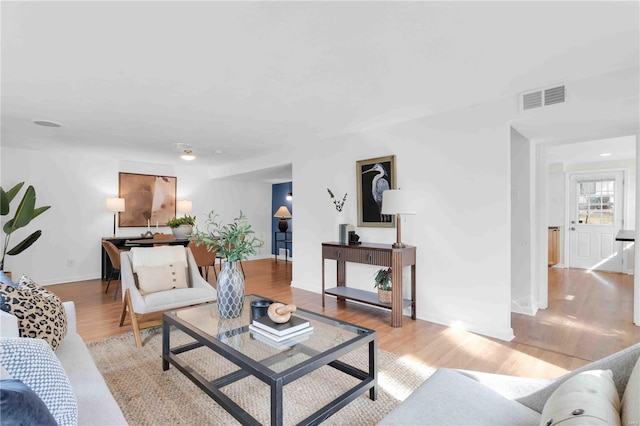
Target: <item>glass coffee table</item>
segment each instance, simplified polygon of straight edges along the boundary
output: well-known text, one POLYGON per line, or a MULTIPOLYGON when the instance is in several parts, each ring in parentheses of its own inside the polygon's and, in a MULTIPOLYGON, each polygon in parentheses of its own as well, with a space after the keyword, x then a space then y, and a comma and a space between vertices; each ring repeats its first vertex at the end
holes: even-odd
MULTIPOLYGON (((250 330, 248 326, 252 321, 250 301, 268 299, 257 295, 246 295, 241 316, 233 319, 219 319, 217 303, 197 306, 163 314, 163 371, 173 365, 242 424, 259 425, 259 421, 223 392, 222 388, 252 375, 270 387, 270 421, 272 425, 282 425, 284 417, 283 408, 283 387, 322 367, 328 366, 355 379, 355 384, 304 419, 298 424, 319 424, 368 390, 370 399, 377 400, 377 338, 375 330, 364 328, 299 308, 294 315, 309 321, 312 331, 283 342, 275 342, 250 330), (234 364, 232 371, 215 378, 206 377, 211 374, 190 365, 189 352, 207 351, 205 358, 220 356, 234 364), (339 359, 368 344, 367 359, 360 368, 339 359), (173 336, 169 333, 172 327, 183 332, 173 336), (178 346, 172 346, 172 339, 182 341, 178 346)), ((322 386, 324 381, 318 380, 314 386, 322 386)))

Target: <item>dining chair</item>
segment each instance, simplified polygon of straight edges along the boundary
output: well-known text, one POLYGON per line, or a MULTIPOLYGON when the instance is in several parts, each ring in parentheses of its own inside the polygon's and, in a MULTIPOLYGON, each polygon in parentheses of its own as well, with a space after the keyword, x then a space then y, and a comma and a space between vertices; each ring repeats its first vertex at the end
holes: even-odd
MULTIPOLYGON (((172 234, 156 233, 153 235, 153 239, 164 240, 175 239, 175 236, 172 234)), ((160 246, 164 244, 162 244, 154 244, 154 246, 160 246)))
POLYGON ((109 258, 112 265, 111 272, 109 276, 106 289, 104 294, 107 294, 109 289, 110 283, 115 275, 120 282, 116 285, 116 289, 113 298, 115 300, 117 296, 119 287, 121 286, 121 260, 120 255, 121 251, 112 243, 108 241, 102 241, 102 245, 106 252, 109 258))
POLYGON ((209 251, 206 245, 203 244, 197 245, 197 243, 193 241, 188 243, 188 247, 191 251, 202 276, 208 281, 208 273, 209 267, 212 267, 217 280, 217 272, 215 266, 215 261, 218 250, 212 247, 213 251, 209 251))

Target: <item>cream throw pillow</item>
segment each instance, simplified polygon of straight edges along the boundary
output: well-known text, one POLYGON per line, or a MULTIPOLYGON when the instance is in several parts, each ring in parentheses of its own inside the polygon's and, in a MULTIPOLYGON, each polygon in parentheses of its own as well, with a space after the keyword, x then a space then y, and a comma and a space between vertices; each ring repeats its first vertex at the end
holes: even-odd
POLYGON ((174 262, 169 264, 156 266, 139 266, 137 271, 139 288, 141 294, 145 294, 179 288, 187 288, 187 266, 186 262, 174 262))
POLYGON ((611 370, 593 370, 581 373, 569 379, 558 387, 546 402, 542 413, 540 425, 612 425, 620 425, 620 400, 612 376, 611 370))
POLYGON ((630 376, 623 395, 621 406, 621 419, 623 425, 640 425, 640 357, 634 367, 630 376))

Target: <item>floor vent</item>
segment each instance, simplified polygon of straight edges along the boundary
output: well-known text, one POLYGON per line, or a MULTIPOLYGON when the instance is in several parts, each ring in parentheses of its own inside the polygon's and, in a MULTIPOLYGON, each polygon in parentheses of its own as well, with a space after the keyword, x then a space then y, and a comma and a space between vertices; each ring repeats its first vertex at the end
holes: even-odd
POLYGON ((561 86, 551 87, 523 93, 520 97, 520 102, 521 110, 528 110, 566 102, 566 90, 564 85, 561 86))

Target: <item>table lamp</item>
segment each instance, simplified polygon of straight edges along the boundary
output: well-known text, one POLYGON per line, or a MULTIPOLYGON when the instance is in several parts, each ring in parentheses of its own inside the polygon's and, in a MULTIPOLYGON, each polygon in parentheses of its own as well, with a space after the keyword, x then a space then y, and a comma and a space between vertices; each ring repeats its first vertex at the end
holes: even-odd
POLYGON ((106 209, 114 213, 113 232, 113 237, 116 238, 116 217, 119 212, 125 212, 125 198, 106 198, 106 209))
POLYGON ((273 216, 281 218, 278 224, 279 230, 282 232, 286 232, 288 228, 288 223, 286 219, 292 217, 291 213, 289 211, 286 206, 280 206, 280 207, 273 216))
POLYGON ((186 214, 192 212, 192 201, 188 200, 178 200, 176 204, 176 209, 177 213, 184 213, 186 217, 186 214))
POLYGON ((415 192, 411 191, 396 189, 398 190, 387 190, 383 192, 383 196, 381 214, 396 214, 397 218, 396 222, 397 234, 396 242, 391 246, 394 248, 403 248, 407 245, 401 242, 401 215, 406 215, 415 214, 415 204, 416 196, 415 192))

